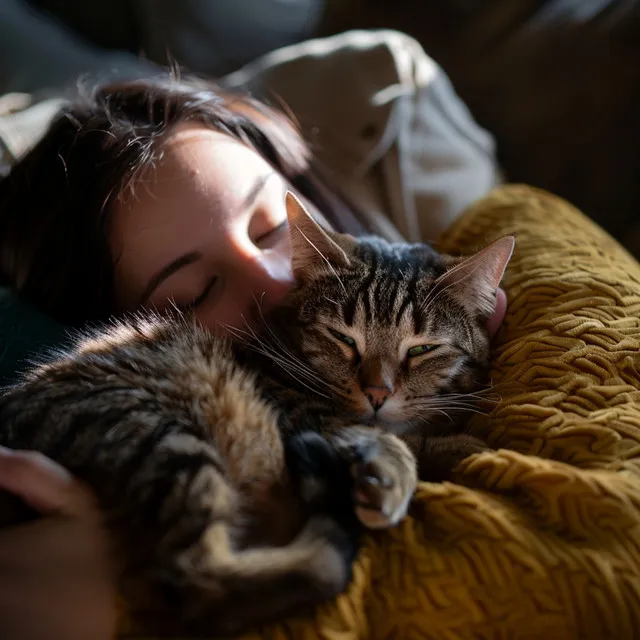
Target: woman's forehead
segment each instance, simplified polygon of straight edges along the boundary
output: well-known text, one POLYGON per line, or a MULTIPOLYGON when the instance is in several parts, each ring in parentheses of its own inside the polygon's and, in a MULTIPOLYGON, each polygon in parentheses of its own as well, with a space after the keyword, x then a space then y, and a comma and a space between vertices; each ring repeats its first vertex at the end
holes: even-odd
POLYGON ((113 204, 111 232, 113 241, 128 239, 140 232, 148 232, 149 228, 175 224, 184 224, 186 211, 196 215, 213 216, 220 221, 227 211, 233 210, 235 202, 260 175, 273 172, 273 168, 256 152, 240 141, 220 132, 195 125, 180 125, 162 141, 157 161, 139 176, 132 188, 124 191, 113 204))
POLYGON ((209 183, 244 182, 243 175, 250 181, 253 171, 263 171, 271 167, 262 156, 243 142, 227 134, 195 124, 181 124, 170 132, 160 143, 158 161, 152 168, 156 182, 168 181, 170 186, 181 177, 198 176, 209 183))

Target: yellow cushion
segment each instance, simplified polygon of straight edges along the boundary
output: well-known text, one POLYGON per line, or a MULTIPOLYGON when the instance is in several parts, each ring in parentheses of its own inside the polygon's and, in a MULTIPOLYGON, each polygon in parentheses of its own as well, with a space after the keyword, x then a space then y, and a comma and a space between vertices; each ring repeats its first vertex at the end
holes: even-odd
POLYGON ((508 186, 497 190, 471 208, 441 241, 442 250, 467 252, 509 232, 516 234, 516 249, 504 282, 510 303, 504 325, 497 337, 493 380, 501 399, 490 415, 475 415, 472 429, 499 450, 468 458, 461 466, 458 484, 421 484, 409 517, 395 530, 368 536, 356 565, 354 580, 347 594, 319 609, 313 621, 295 621, 246 638, 352 640, 360 639, 573 638, 640 638, 640 323, 640 265, 611 238, 566 202, 530 187, 508 186))

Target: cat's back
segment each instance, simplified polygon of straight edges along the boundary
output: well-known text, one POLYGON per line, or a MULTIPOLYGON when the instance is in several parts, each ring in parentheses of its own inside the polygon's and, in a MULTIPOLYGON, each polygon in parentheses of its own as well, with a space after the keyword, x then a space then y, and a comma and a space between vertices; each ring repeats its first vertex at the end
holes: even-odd
POLYGON ((217 383, 219 379, 239 374, 231 358, 229 346, 225 341, 210 334, 194 323, 182 318, 164 318, 153 315, 138 315, 78 334, 69 348, 50 352, 34 364, 9 393, 28 387, 33 390, 38 386, 46 387, 52 394, 60 395, 72 387, 78 394, 82 388, 88 392, 108 388, 115 390, 137 390, 142 394, 152 394, 160 401, 167 396, 178 400, 181 390, 190 389, 192 393, 198 390, 197 383, 217 383))
POLYGON ((43 425, 41 438, 46 436, 45 424, 55 422, 57 412, 82 414, 87 421, 93 416, 140 411, 145 411, 159 419, 163 415, 193 424, 194 429, 214 430, 223 417, 246 413, 259 404, 263 414, 266 409, 255 387, 253 375, 235 363, 228 341, 214 336, 194 322, 184 318, 163 318, 152 315, 132 317, 80 335, 69 349, 50 354, 28 371, 17 385, 5 391, 0 400, 0 427, 5 443, 12 424, 41 421, 43 425))

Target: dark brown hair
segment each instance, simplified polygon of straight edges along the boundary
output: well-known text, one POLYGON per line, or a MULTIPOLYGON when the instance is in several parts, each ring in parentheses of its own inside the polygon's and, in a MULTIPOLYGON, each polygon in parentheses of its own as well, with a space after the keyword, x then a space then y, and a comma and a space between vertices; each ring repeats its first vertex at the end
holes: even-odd
POLYGON ((126 188, 135 186, 136 177, 157 160, 158 142, 172 127, 185 122, 196 122, 234 137, 259 153, 301 193, 307 197, 331 219, 338 215, 330 209, 340 206, 310 167, 310 153, 294 124, 280 112, 250 97, 229 93, 201 80, 164 77, 99 86, 90 91, 83 91, 63 109, 42 140, 17 164, 0 184, 0 279, 41 310, 64 322, 75 325, 106 317, 113 312, 113 263, 107 240, 110 203, 126 188))

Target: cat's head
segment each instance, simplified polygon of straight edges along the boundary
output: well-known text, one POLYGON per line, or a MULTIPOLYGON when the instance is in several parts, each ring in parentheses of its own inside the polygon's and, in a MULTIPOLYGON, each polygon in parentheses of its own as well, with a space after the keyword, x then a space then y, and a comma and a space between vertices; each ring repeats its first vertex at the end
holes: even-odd
POLYGON ((514 237, 503 237, 471 257, 457 258, 441 255, 424 244, 391 244, 376 238, 355 239, 350 236, 326 231, 313 220, 294 196, 287 196, 293 270, 297 284, 274 317, 280 332, 285 332, 301 363, 297 365, 299 380, 329 398, 336 411, 360 420, 389 426, 410 424, 428 419, 429 414, 460 405, 460 400, 446 394, 466 393, 478 387, 488 366, 489 348, 487 321, 494 311, 497 289, 513 250, 514 237))

